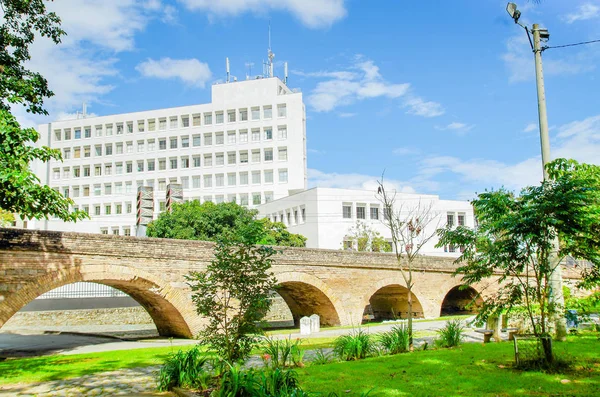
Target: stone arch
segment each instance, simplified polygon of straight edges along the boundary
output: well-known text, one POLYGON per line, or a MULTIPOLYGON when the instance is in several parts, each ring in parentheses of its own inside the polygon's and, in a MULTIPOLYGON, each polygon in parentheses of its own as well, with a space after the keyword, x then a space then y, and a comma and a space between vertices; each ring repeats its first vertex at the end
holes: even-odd
POLYGON ((193 337, 200 327, 200 318, 194 315, 192 302, 188 295, 149 273, 132 267, 115 265, 81 265, 59 269, 45 274, 40 277, 34 278, 16 291, 7 296, 3 303, 9 310, 1 312, 0 327, 18 311, 27 304, 39 296, 59 287, 77 282, 95 282, 115 288, 129 295, 141 305, 148 313, 154 322, 160 335, 189 338, 193 337), (192 319, 190 325, 186 319, 192 319))
MULTIPOLYGON (((379 281, 364 297, 363 303, 364 305, 363 319, 384 320, 408 318, 408 289, 404 286, 404 282, 399 280, 390 280, 389 278, 379 281)), ((423 318, 425 315, 425 310, 419 298, 420 294, 413 288, 412 294, 413 318, 423 318)))
POLYGON ((295 325, 299 325, 299 321, 301 317, 317 314, 320 316, 322 325, 341 325, 340 318, 344 315, 345 311, 340 301, 331 290, 323 281, 316 277, 305 273, 295 272, 276 274, 277 282, 276 292, 284 299, 292 314, 295 325))
POLYGON ((483 303, 483 299, 477 290, 471 286, 467 286, 460 284, 462 285, 457 285, 450 289, 443 299, 440 309, 440 316, 467 314, 476 314, 483 303))

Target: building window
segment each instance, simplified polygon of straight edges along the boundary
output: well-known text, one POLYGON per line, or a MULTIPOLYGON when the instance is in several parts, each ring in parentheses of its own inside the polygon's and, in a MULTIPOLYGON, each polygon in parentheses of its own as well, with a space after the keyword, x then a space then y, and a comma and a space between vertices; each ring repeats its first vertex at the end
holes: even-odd
POLYGON ((270 192, 265 192, 265 203, 267 203, 273 201, 273 192, 268 191, 270 192))
POLYGON ((356 209, 356 215, 357 219, 366 219, 366 208, 362 206, 357 206, 356 209))
POLYGON ((280 169, 279 172, 279 182, 282 183, 287 183, 288 181, 288 170, 286 169, 280 169))
POLYGON ((253 201, 253 205, 260 205, 261 203, 261 193, 253 193, 252 195, 253 201))
POLYGON ((248 174, 247 172, 243 172, 239 174, 239 184, 242 185, 248 185, 248 174))
POLYGON ((106 127, 106 136, 112 136, 113 134, 113 124, 107 124, 106 127))
POLYGON ((377 207, 370 207, 370 218, 373 220, 378 220, 379 218, 379 208, 377 207))
POLYGON ((193 156, 193 167, 195 167, 196 168, 201 166, 201 157, 199 156, 193 156))
POLYGON ((84 138, 91 138, 91 127, 85 127, 84 132, 84 138))
POLYGON ((101 165, 96 165, 94 168, 94 176, 101 176, 102 174, 102 169, 101 165))
POLYGON ((137 142, 137 152, 139 153, 144 151, 144 141, 142 140, 137 142))
POLYGON ((172 149, 176 149, 178 145, 178 141, 177 137, 174 137, 170 138, 170 148, 172 149))
POLYGON ((223 132, 218 132, 216 133, 215 134, 215 144, 220 145, 224 144, 224 136, 223 132))
POLYGON ((190 163, 189 161, 189 157, 182 157, 181 160, 181 168, 189 168, 190 163))
POLYGON ((178 119, 175 115, 174 117, 170 117, 170 124, 169 128, 171 129, 175 129, 178 128, 178 119))
POLYGON ((133 207, 131 203, 126 203, 126 213, 132 213, 132 207, 133 207))
POLYGON ((343 207, 343 218, 346 219, 351 219, 352 217, 352 206, 350 205, 344 204, 343 207))
POLYGON ((244 151, 240 152, 240 163, 243 164, 247 164, 248 162, 248 153, 247 151, 244 151))
POLYGON ((260 171, 253 171, 252 174, 252 183, 255 184, 260 184, 261 182, 261 175, 260 171))
POLYGON ((81 129, 79 128, 75 128, 74 131, 74 139, 81 139, 81 129))
POLYGON ((271 119, 272 117, 272 107, 270 106, 264 106, 263 109, 264 117, 262 118, 267 119, 271 119))
POLYGON ((131 141, 126 143, 126 153, 133 153, 133 141, 132 143, 131 141))
POLYGON ((204 144, 205 146, 209 146, 212 145, 213 140, 212 137, 212 133, 207 133, 205 134, 204 135, 204 144))
POLYGON ((185 137, 181 137, 181 147, 184 148, 189 148, 190 144, 189 143, 189 136, 183 136, 185 137))
POLYGON ((69 167, 65 167, 63 170, 63 178, 67 178, 66 179, 70 178, 70 169, 69 167))
POLYGON ((224 120, 224 117, 223 112, 216 112, 215 115, 215 123, 218 124, 223 124, 224 120))
POLYGON ((166 139, 159 139, 159 150, 166 150, 167 148, 167 146, 166 139))
POLYGON ((116 154, 123 154, 123 144, 121 143, 116 143, 115 148, 116 146, 116 154))
MULTIPOLYGON (((192 115, 192 122, 193 126, 200 126, 201 124, 201 115, 199 114, 196 114, 192 115)), ((182 116, 182 121, 183 127, 189 127, 189 116, 182 116)))
POLYGON ((126 165, 126 173, 132 173, 133 171, 133 166, 132 162, 127 162, 126 165))
POLYGON ((212 123, 212 113, 205 113, 204 116, 204 124, 207 125, 211 125, 212 123))
POLYGON ((266 127, 268 128, 264 128, 264 139, 267 140, 272 140, 273 138, 272 132, 272 128, 270 127, 266 127))
POLYGON ((239 141, 240 143, 244 143, 248 142, 248 134, 247 130, 244 130, 239 132, 239 141))
POLYGON ((83 176, 85 177, 89 177, 91 175, 90 168, 89 166, 84 166, 83 169, 83 176))
POLYGON ((178 166, 177 162, 178 164, 177 158, 171 158, 170 161, 170 169, 177 169, 177 164, 178 166))
POLYGON ((67 148, 66 147, 63 151, 63 157, 66 161, 67 160, 71 158, 71 149, 67 148))
POLYGON ((137 172, 144 172, 144 161, 142 160, 138 160, 137 163, 137 172))
POLYGON ((236 132, 234 131, 229 131, 227 135, 228 140, 228 144, 235 144, 236 142, 236 132))
POLYGON ((85 146, 87 147, 84 147, 84 158, 88 158, 91 157, 91 150, 89 146, 85 146))
POLYGON ((181 177, 181 181, 182 189, 189 189, 189 177, 181 177))
POLYGON ((215 177, 215 186, 218 187, 223 187, 224 185, 224 174, 216 174, 215 177))
POLYGON ((73 177, 75 178, 79 178, 81 174, 80 173, 80 167, 73 167, 73 177))
POLYGON ((166 159, 159 159, 158 163, 159 169, 159 171, 163 171, 166 170, 166 159))
POLYGON ((260 150, 258 149, 256 150, 252 150, 252 162, 255 163, 259 163, 260 161, 260 150))
POLYGON ((260 130, 258 129, 253 129, 251 133, 252 133, 252 140, 253 142, 257 142, 260 141, 260 130))
POLYGON ((465 214, 459 213, 457 217, 458 221, 458 226, 465 226, 465 214))
POLYGON ((236 174, 234 173, 229 173, 228 176, 228 186, 235 186, 236 184, 236 174))
POLYGON ((205 188, 212 187, 212 175, 204 175, 204 186, 205 188))
POLYGON ((235 110, 229 110, 228 113, 228 122, 235 122, 236 120, 236 114, 235 110))
POLYGON ((112 206, 109 204, 105 206, 105 215, 111 215, 112 210, 112 206))
POLYGON ((192 188, 196 189, 201 188, 201 180, 200 176, 193 176, 192 179, 192 188))
POLYGON ((303 224, 306 220, 306 210, 303 206, 301 209, 301 215, 303 224))
POLYGON ((74 148, 74 158, 81 158, 81 149, 79 147, 75 147, 77 148, 74 148))
POLYGON ((252 120, 259 120, 260 118, 260 107, 252 107, 251 110, 251 114, 252 120))
POLYGON ((112 164, 105 164, 105 175, 112 175, 112 164))
POLYGON ((119 183, 115 183, 115 194, 122 194, 123 192, 122 182, 117 182, 119 183))
POLYGON ((121 163, 116 163, 115 168, 116 166, 116 175, 120 175, 123 174, 123 164, 121 163))
POLYGON ((158 190, 161 191, 166 191, 166 181, 163 179, 162 179, 158 181, 158 190))
POLYGON ((198 147, 201 146, 201 135, 194 135, 192 139, 192 143, 194 147, 198 147))
POLYGON ((119 235, 119 228, 116 226, 115 225, 112 229, 112 234, 115 235, 119 235))
POLYGON ((264 161, 272 161, 273 159, 273 149, 264 149, 264 161))
POLYGON ((287 154, 287 148, 279 148, 278 151, 278 160, 282 161, 286 161, 288 159, 287 154))
POLYGON ((125 189, 125 193, 132 193, 133 191, 132 182, 126 182, 125 189))
POLYGON ((156 128, 155 119, 152 119, 148 120, 148 130, 152 132, 153 130, 154 132, 156 128))
POLYGON ((60 178, 60 168, 56 168, 54 169, 53 170, 53 179, 55 180, 59 180, 60 178))
POLYGON ((228 152, 228 165, 235 164, 236 164, 236 152, 228 152))
POLYGON ((112 184, 105 184, 105 195, 111 195, 112 193, 112 184))
POLYGON ((131 122, 127 122, 126 126, 127 130, 128 135, 129 134, 133 133, 133 123, 131 122))
POLYGON ((137 123, 138 128, 138 132, 144 132, 145 130, 145 122, 143 120, 139 120, 137 123))
POLYGON ((286 117, 286 104, 279 104, 277 105, 278 117, 283 118, 281 117, 286 117))
POLYGON ((155 140, 153 139, 147 141, 147 150, 150 151, 154 151, 155 149, 155 140))
POLYGON ((215 163, 217 166, 224 165, 224 154, 222 153, 216 153, 215 158, 215 163))
POLYGON ((278 139, 282 140, 287 139, 287 127, 283 126, 284 127, 278 127, 278 139))
POLYGON ((102 145, 95 145, 95 156, 102 156, 102 145))
POLYGON ((248 204, 248 194, 240 194, 240 205, 245 206, 249 205, 248 204))
POLYGON ((447 226, 448 228, 452 228, 454 225, 454 213, 447 213, 447 226))
POLYGON ((264 173, 264 182, 267 183, 273 183, 273 170, 265 170, 264 173))
POLYGON ((213 158, 212 154, 205 154, 204 157, 204 166, 207 167, 211 167, 213 164, 213 158))
POLYGON ((129 228, 124 228, 123 231, 123 235, 126 236, 131 236, 131 229, 129 228))
POLYGON ((167 122, 166 118, 163 118, 159 119, 159 130, 166 130, 167 122))

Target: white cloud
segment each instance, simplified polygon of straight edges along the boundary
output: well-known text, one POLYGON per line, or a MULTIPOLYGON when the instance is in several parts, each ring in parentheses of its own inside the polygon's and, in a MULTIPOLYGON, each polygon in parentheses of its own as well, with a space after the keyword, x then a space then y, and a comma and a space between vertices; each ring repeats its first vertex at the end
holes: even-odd
MULTIPOLYGON (((377 181, 381 179, 381 176, 378 177, 354 173, 343 174, 337 173, 325 173, 315 169, 308 169, 308 181, 310 187, 319 187, 340 188, 353 189, 370 190, 376 193, 378 186, 377 181)), ((415 193, 414 189, 406 183, 393 179, 385 178, 385 186, 396 191, 406 193, 415 193)))
POLYGON ((319 82, 308 97, 308 103, 318 112, 327 112, 341 106, 348 105, 357 101, 378 97, 397 98, 406 94, 410 85, 406 83, 402 84, 395 84, 387 82, 380 73, 378 68, 372 60, 366 60, 358 55, 347 71, 322 71, 302 74, 309 77, 325 77, 331 79, 319 82))
POLYGON ((437 126, 435 128, 442 131, 449 130, 454 132, 459 135, 464 135, 475 127, 475 126, 476 125, 457 122, 453 122, 443 127, 437 126))
POLYGON ((576 12, 569 14, 564 18, 566 22, 570 24, 576 21, 583 20, 587 20, 595 18, 600 17, 600 6, 590 3, 586 3, 581 5, 577 8, 576 12))
POLYGON ((345 6, 345 0, 178 0, 182 3, 189 9, 206 12, 211 16, 223 17, 239 15, 243 13, 250 12, 257 14, 264 14, 270 11, 285 11, 290 13, 300 20, 302 23, 310 28, 319 28, 328 27, 345 17, 347 13, 345 6))
MULTIPOLYGON (((500 56, 509 72, 509 81, 514 83, 531 80, 535 77, 534 60, 529 41, 523 33, 510 38, 507 42, 506 47, 506 52, 500 56)), ((568 58, 560 58, 559 53, 554 53, 552 58, 544 58, 544 75, 547 76, 571 74, 576 74, 590 71, 595 69, 595 63, 592 58, 594 54, 585 49, 584 51, 574 54, 569 54, 568 58)))
MULTIPOLYGON (((470 182, 489 187, 496 187, 503 186, 516 190, 528 185, 539 184, 542 178, 541 156, 537 156, 512 164, 496 160, 480 159, 472 159, 466 160, 448 156, 428 157, 422 162, 420 168, 419 179, 430 180, 444 173, 458 174, 460 183, 470 182)), ((562 126, 558 128, 558 133, 553 141, 551 150, 553 158, 571 158, 581 162, 596 164, 600 164, 600 114, 580 121, 576 121, 562 126)))
POLYGON ((349 118, 354 117, 358 114, 357 113, 347 112, 343 112, 338 114, 338 116, 341 118, 349 118))
POLYGON ((188 84, 198 87, 204 87, 206 83, 212 76, 211 72, 207 64, 200 61, 194 58, 188 59, 172 59, 167 57, 159 60, 149 59, 136 66, 136 70, 140 72, 145 77, 152 77, 162 79, 179 79, 188 84))
POLYGON ((410 114, 430 118, 435 117, 443 115, 445 111, 441 104, 436 102, 430 101, 426 101, 419 97, 410 97, 405 100, 402 107, 408 108, 407 113, 410 114))
POLYGON ((529 123, 523 130, 523 132, 528 133, 533 132, 537 130, 538 130, 538 124, 536 123, 529 123))
MULTIPOLYGON (((78 113, 73 113, 61 112, 56 116, 56 120, 59 121, 68 120, 72 120, 77 119, 80 114, 78 113)), ((97 115, 98 114, 92 113, 87 113, 88 118, 89 117, 96 117, 97 115)))

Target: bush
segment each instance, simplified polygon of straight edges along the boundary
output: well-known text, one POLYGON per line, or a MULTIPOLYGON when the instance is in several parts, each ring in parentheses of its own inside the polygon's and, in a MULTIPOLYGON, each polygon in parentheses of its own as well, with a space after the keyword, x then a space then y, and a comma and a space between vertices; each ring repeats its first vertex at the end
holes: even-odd
POLYGON ((303 363, 304 351, 300 349, 301 339, 292 340, 291 338, 278 340, 271 338, 265 338, 265 341, 263 345, 263 354, 261 357, 265 365, 273 369, 278 368, 284 368, 289 366, 304 367, 303 363))
POLYGON ((460 320, 449 320, 444 327, 438 330, 439 338, 435 341, 440 347, 444 347, 446 348, 458 346, 461 343, 464 336, 464 326, 460 320))
POLYGON ((187 351, 180 350, 176 353, 169 356, 161 368, 158 375, 158 391, 165 391, 170 390, 174 387, 205 388, 210 378, 210 374, 206 372, 204 366, 208 359, 205 353, 201 352, 199 346, 195 346, 187 351))
POLYGON ((321 348, 315 351, 315 355, 313 359, 311 361, 312 364, 317 365, 322 365, 327 364, 332 362, 333 360, 330 353, 321 348))
POLYGON ((358 329, 347 335, 342 335, 335 339, 334 344, 334 352, 340 359, 348 361, 362 359, 372 354, 375 349, 375 345, 370 335, 360 329, 358 329))
POLYGON ((298 385, 297 374, 292 370, 287 370, 279 368, 261 371, 257 371, 253 369, 247 370, 242 370, 239 365, 233 366, 229 365, 229 368, 222 374, 221 385, 214 395, 218 397, 304 397, 308 395, 298 385))
POLYGON ((409 350, 409 331, 407 325, 403 323, 403 324, 394 327, 389 331, 382 334, 379 339, 379 342, 384 349, 390 354, 396 354, 406 352, 409 350))

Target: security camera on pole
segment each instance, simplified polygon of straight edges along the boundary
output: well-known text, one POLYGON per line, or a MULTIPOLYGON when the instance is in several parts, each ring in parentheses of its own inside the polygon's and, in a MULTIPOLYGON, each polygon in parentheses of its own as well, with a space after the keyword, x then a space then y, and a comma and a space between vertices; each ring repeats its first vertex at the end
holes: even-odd
MULTIPOLYGON (((516 23, 525 29, 534 54, 538 104, 541 149, 544 181, 549 179, 546 166, 550 161, 550 148, 545 93, 542 62, 542 53, 545 48, 541 46, 542 41, 547 41, 549 38, 549 33, 547 29, 540 29, 539 24, 533 24, 531 30, 526 26, 518 22, 521 14, 515 3, 508 3, 507 7, 507 11, 516 23), (531 33, 533 36, 533 42, 531 38, 531 33)), ((564 298, 562 290, 562 270, 560 264, 557 263, 551 275, 550 281, 551 293, 550 298, 552 303, 560 308, 564 307, 564 298)), ((556 332, 556 339, 565 341, 567 332, 565 317, 558 312, 554 317, 556 332)), ((559 260, 557 256, 559 241, 555 239, 552 252, 548 262, 552 263, 559 260)))

